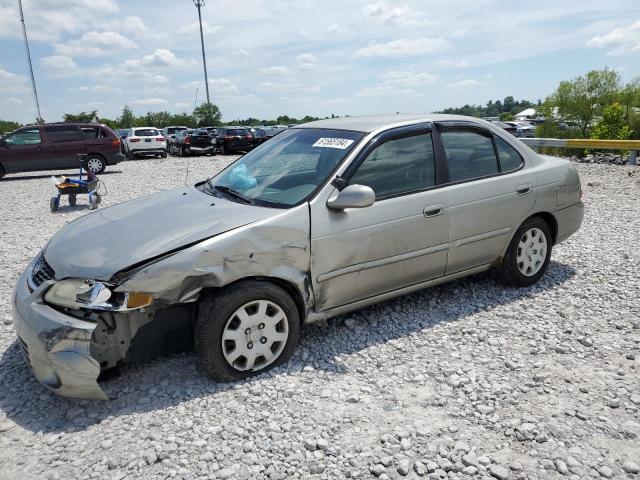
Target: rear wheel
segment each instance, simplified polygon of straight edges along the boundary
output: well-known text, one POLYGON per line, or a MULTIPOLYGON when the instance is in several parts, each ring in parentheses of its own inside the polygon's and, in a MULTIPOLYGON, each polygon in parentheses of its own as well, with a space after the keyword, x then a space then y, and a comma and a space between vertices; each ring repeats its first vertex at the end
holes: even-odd
POLYGON ((3 178, 5 175, 5 171, 3 167, 1 165, 0 168, 0 178, 3 178))
POLYGON ((127 154, 127 158, 130 160, 134 160, 135 158, 135 153, 131 152, 133 151, 128 151, 127 154))
POLYGON ((552 235, 551 230, 547 223, 540 217, 533 217, 524 222, 517 231, 512 240, 505 256, 500 266, 500 275, 504 283, 517 287, 527 287, 537 282, 544 274, 548 267, 552 250, 552 235))
POLYGON ((77 198, 75 194, 70 194, 68 197, 68 201, 70 206, 75 207, 77 203, 77 198))
POLYGON ((103 173, 106 167, 106 163, 104 159, 96 155, 89 155, 84 161, 84 169, 88 172, 95 174, 99 174, 103 173))
POLYGON ((164 152, 160 155, 162 159, 167 158, 167 154, 168 153, 164 152))
POLYGON ((201 302, 195 335, 195 344, 200 366, 213 378, 219 381, 227 382, 247 378, 271 369, 290 358, 298 341, 300 329, 300 320, 296 306, 290 295, 281 288, 271 283, 262 281, 245 281, 230 287, 217 294, 210 295, 201 302))

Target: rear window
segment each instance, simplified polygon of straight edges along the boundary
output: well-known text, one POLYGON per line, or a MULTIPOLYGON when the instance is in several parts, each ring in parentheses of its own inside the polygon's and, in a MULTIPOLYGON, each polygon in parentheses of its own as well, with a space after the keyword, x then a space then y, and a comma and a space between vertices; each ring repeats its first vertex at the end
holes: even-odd
POLYGON ((227 131, 227 135, 232 136, 245 136, 249 133, 247 129, 230 129, 227 131))
POLYGON ((204 135, 208 136, 210 135, 208 130, 204 129, 198 129, 193 133, 196 135, 204 135))
POLYGON ((445 150, 449 168, 450 181, 455 182, 474 179, 499 173, 498 162, 493 145, 493 140, 490 134, 473 130, 446 130, 441 133, 441 137, 445 150))
POLYGON ((136 129, 133 134, 135 136, 143 137, 147 137, 158 136, 159 134, 158 130, 156 129, 136 129))
POLYGON ((61 143, 75 141, 81 141, 85 139, 84 135, 78 127, 74 126, 45 126, 44 129, 47 135, 52 142, 57 143, 61 143))

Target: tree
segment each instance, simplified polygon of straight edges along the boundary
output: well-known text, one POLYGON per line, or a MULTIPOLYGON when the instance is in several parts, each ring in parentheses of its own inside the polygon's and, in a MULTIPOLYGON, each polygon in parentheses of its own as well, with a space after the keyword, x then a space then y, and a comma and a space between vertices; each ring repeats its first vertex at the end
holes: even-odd
POLYGON ((597 116, 601 115, 603 108, 615 101, 621 86, 620 76, 616 71, 606 68, 602 70, 594 70, 589 72, 584 76, 577 77, 572 80, 561 82, 556 90, 546 101, 550 107, 556 108, 559 115, 566 120, 576 122, 579 127, 583 137, 587 137, 587 131, 597 116))
POLYGON ((513 113, 509 112, 502 112, 499 117, 500 121, 511 121, 515 120, 515 117, 513 113))
POLYGON ((120 117, 117 118, 117 122, 120 128, 130 128, 135 126, 135 122, 136 118, 132 111, 128 105, 124 105, 122 109, 120 117))
POLYGON ((197 122, 198 126, 217 126, 221 124, 221 113, 218 107, 214 104, 205 102, 194 109, 193 116, 197 122))
POLYGON ((625 117, 625 109, 621 104, 617 102, 602 108, 602 118, 598 124, 591 130, 591 138, 596 139, 625 140, 629 138, 631 134, 631 130, 625 117))
POLYGON ((98 110, 94 110, 90 112, 81 112, 77 114, 73 114, 67 113, 63 115, 63 121, 70 123, 87 123, 98 117, 97 116, 98 110))
POLYGON ((8 133, 13 131, 20 127, 21 126, 18 122, 0 120, 0 134, 4 133, 8 133))

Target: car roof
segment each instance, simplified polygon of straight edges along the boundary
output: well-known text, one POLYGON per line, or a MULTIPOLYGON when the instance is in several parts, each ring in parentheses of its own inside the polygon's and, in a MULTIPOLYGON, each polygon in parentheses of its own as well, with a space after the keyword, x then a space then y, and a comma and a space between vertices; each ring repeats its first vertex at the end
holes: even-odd
POLYGON ((408 125, 417 123, 439 121, 470 121, 478 123, 486 123, 479 119, 471 117, 459 115, 437 114, 386 114, 384 115, 375 115, 346 117, 314 121, 296 126, 295 129, 304 128, 322 128, 354 131, 366 133, 395 126, 408 125))

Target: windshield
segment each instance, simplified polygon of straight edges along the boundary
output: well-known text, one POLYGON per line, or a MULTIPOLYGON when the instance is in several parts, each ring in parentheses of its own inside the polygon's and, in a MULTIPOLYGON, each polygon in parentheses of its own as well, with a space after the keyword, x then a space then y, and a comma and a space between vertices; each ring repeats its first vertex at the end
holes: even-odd
POLYGON ((309 196, 331 173, 363 137, 363 133, 339 130, 311 129, 292 129, 282 133, 248 153, 205 184, 205 189, 211 193, 247 203, 285 208, 298 204, 309 196))

